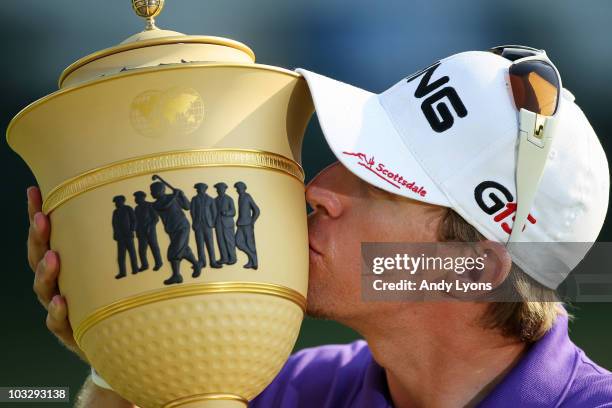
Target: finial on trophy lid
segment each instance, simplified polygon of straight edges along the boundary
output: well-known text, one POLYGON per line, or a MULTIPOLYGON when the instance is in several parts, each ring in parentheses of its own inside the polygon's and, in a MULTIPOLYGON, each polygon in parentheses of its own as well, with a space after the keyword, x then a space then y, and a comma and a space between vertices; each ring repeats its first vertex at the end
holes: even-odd
POLYGON ((153 30, 157 29, 155 22, 155 17, 160 14, 163 9, 165 0, 132 0, 132 5, 133 9, 137 15, 141 17, 146 19, 147 23, 146 24, 145 31, 153 30))

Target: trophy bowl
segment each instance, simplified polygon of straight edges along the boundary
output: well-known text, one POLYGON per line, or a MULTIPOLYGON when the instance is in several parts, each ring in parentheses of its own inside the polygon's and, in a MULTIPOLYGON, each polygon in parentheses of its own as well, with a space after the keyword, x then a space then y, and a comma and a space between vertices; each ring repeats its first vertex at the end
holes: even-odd
POLYGON ((127 39, 124 43, 83 58, 64 70, 58 91, 29 105, 14 118, 7 131, 7 141, 32 169, 43 194, 43 211, 52 218, 51 248, 61 254, 60 292, 66 297, 75 339, 93 367, 120 395, 142 407, 243 407, 269 384, 281 368, 293 348, 305 310, 308 273, 308 245, 303 171, 300 164, 302 138, 313 108, 305 82, 296 72, 254 63, 253 51, 241 43, 216 37, 198 37, 152 28, 127 39))

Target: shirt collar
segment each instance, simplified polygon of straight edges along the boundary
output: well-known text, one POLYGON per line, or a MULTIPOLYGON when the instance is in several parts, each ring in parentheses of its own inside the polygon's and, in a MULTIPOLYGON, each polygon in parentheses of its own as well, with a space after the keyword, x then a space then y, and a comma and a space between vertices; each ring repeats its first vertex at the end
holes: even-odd
POLYGON ((574 345, 570 340, 568 334, 568 316, 562 315, 557 318, 552 328, 538 341, 532 345, 524 356, 517 364, 487 396, 478 406, 479 408, 522 407, 529 407, 556 406, 563 397, 573 378, 578 354, 574 345))
POLYGON ((358 403, 357 408, 370 408, 374 407, 379 408, 391 408, 393 407, 389 393, 386 378, 385 370, 375 361, 370 353, 368 353, 369 364, 367 366, 364 377, 362 390, 363 394, 357 399, 358 403))

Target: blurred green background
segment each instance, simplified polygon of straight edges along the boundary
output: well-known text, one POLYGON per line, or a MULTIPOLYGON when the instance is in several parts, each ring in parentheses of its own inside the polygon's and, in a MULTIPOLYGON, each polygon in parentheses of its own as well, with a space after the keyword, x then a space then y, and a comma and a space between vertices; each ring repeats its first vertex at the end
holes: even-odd
MULTIPOLYGON (((440 58, 459 51, 485 49, 494 45, 515 43, 544 48, 560 70, 565 86, 572 91, 601 139, 608 156, 612 157, 610 98, 612 94, 612 49, 609 44, 612 34, 612 2, 605 0, 574 1, 566 0, 507 0, 503 1, 481 0, 445 1, 439 0, 400 1, 332 0, 167 0, 166 8, 157 25, 186 33, 223 36, 242 41, 253 48, 260 63, 292 68, 303 67, 376 92, 381 92, 402 78, 440 58)), ((3 0, 0 9, 1 62, 0 67, 0 128, 5 129, 12 117, 27 104, 55 90, 58 76, 67 65, 88 53, 114 45, 141 29, 144 24, 132 14, 129 0, 98 1, 88 0, 3 0)), ((5 264, 1 301, 2 327, 0 338, 0 386, 70 386, 74 397, 89 369, 63 348, 45 328, 45 315, 31 289, 33 276, 26 263, 27 214, 25 188, 36 183, 25 164, 1 141, 0 163, 4 177, 2 254, 5 264)), ((595 361, 612 369, 612 304, 580 304, 571 309, 576 318, 571 325, 571 336, 595 361)), ((343 343, 355 339, 357 334, 335 323, 306 319, 296 349, 326 343, 343 343)), ((332 160, 315 117, 309 126, 304 145, 304 166, 309 179, 332 160)), ((612 221, 610 215, 599 238, 603 241, 612 241, 612 221)))

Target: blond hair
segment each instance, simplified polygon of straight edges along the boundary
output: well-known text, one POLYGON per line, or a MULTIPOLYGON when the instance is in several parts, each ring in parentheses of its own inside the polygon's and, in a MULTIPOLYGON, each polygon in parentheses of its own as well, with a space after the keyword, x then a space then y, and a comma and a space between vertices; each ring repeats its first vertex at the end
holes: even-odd
MULTIPOLYGON (((534 342, 540 339, 552 326, 559 314, 566 314, 561 302, 559 302, 555 291, 542 285, 522 271, 520 267, 513 263, 509 275, 501 286, 500 290, 511 293, 514 301, 492 302, 488 305, 487 310, 480 320, 484 327, 501 330, 505 335, 516 337, 525 342, 534 342)), ((452 209, 448 210, 440 225, 439 236, 442 241, 477 242, 485 239, 477 230, 452 209)))

